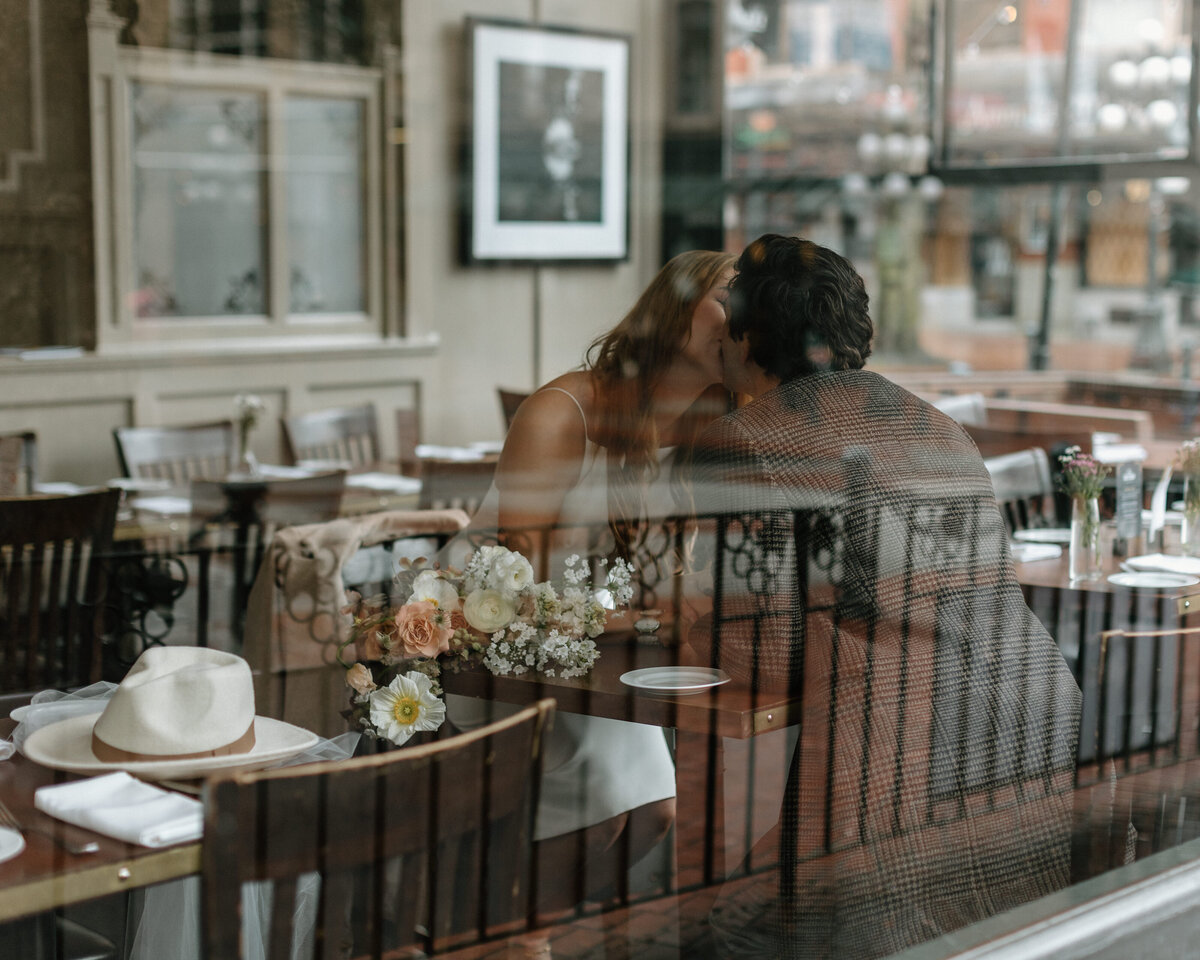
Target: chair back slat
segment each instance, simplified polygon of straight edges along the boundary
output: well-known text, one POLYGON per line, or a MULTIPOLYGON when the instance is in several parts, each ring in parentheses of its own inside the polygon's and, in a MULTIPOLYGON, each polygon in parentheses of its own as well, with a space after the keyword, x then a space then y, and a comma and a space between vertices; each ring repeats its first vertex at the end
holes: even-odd
POLYGON ((101 565, 111 540, 119 491, 110 490, 67 497, 39 497, 0 499, 0 649, 5 654, 0 662, 0 693, 80 685, 100 679, 101 617, 105 582, 101 565))
POLYGON ((313 934, 316 955, 380 956, 417 943, 428 952, 511 932, 512 921, 524 921, 532 894, 528 882, 542 738, 553 711, 553 702, 545 699, 505 719, 466 734, 387 753, 270 771, 234 772, 210 780, 205 789, 206 817, 202 857, 204 955, 215 960, 238 957, 241 882, 270 881, 275 894, 267 956, 289 956, 291 942, 309 931, 292 928, 297 877, 316 872, 322 885, 313 934))
POLYGON ((420 442, 420 434, 419 413, 418 409, 405 408, 395 410, 397 449, 397 460, 401 473, 408 476, 415 476, 420 468, 416 452, 420 442))
POLYGON ((0 434, 0 496, 29 495, 35 492, 38 477, 37 468, 37 434, 33 430, 0 434))
POLYGON ((223 477, 230 471, 234 455, 234 426, 231 420, 178 426, 124 427, 113 430, 123 475, 130 477, 166 480, 180 486, 197 477, 223 477))
POLYGON ((503 388, 496 388, 501 407, 504 424, 506 431, 510 427, 519 407, 530 394, 526 392, 507 390, 503 388))
POLYGON ((985 459, 985 465, 991 478, 996 498, 1009 531, 1052 526, 1055 521, 1054 488, 1048 456, 1042 447, 1031 447, 1020 451, 985 459))
POLYGON ((326 409, 284 418, 282 423, 288 456, 293 464, 301 460, 345 460, 356 466, 376 463, 380 458, 380 446, 376 412, 373 403, 358 407, 326 409))

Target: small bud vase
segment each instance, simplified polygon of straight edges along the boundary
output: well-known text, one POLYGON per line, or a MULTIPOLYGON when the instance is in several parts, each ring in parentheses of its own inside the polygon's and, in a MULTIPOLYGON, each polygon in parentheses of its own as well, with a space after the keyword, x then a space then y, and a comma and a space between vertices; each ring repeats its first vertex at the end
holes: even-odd
POLYGON ((1069 576, 1072 581, 1082 581, 1098 579, 1101 574, 1101 561, 1099 545, 1100 522, 1098 498, 1077 496, 1072 498, 1072 508, 1069 550, 1069 576))
POLYGON ((231 473, 232 475, 247 478, 257 478, 260 474, 260 467, 256 457, 249 445, 250 430, 245 424, 239 424, 236 454, 231 473))
POLYGON ((1183 504, 1183 522, 1181 532, 1181 549, 1184 554, 1200 556, 1200 475, 1185 474, 1183 504))

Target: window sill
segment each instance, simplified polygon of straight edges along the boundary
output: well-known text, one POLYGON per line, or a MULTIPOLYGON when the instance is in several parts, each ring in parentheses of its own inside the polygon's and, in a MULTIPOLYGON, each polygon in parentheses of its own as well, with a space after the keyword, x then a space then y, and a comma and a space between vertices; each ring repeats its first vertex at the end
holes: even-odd
POLYGON ((179 341, 110 345, 102 347, 98 352, 74 356, 50 356, 34 359, 0 358, 0 368, 6 373, 59 370, 68 369, 74 371, 137 367, 142 368, 210 365, 214 363, 256 365, 269 358, 273 362, 293 360, 310 361, 316 357, 344 360, 435 356, 441 340, 434 334, 406 338, 382 338, 367 336, 319 336, 278 338, 242 338, 205 341, 179 341))

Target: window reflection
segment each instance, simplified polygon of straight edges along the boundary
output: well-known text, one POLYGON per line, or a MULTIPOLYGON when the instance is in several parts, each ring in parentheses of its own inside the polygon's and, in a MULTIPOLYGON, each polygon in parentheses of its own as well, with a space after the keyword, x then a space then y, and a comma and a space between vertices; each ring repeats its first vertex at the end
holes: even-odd
POLYGON ((363 110, 362 101, 291 97, 286 100, 287 174, 290 312, 296 314, 365 311, 364 241, 363 110))
POLYGON ((267 307, 265 275, 266 207, 263 149, 264 102, 260 95, 202 88, 185 89, 150 83, 134 83, 131 88, 134 240, 134 314, 138 317, 192 317, 265 314, 267 307))

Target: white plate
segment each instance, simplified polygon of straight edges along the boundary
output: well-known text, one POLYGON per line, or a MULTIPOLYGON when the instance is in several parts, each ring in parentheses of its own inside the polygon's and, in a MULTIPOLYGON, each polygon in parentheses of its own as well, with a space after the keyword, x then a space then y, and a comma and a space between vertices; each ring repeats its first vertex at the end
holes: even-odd
POLYGON ((731 678, 721 670, 712 668, 680 666, 641 668, 622 674, 619 681, 631 687, 661 694, 678 695, 692 695, 728 682, 731 678))
POLYGON ((0 827, 0 863, 20 854, 26 845, 23 835, 18 831, 4 827, 0 827))
POLYGON ((1161 572, 1189 576, 1200 576, 1200 557, 1185 555, 1165 555, 1160 553, 1130 557, 1122 565, 1123 569, 1139 572, 1161 572))
POLYGON ((1109 575, 1108 581, 1114 585, 1134 588, 1165 589, 1188 586, 1200 583, 1200 578, 1183 574, 1155 571, 1146 571, 1142 572, 1122 572, 1109 575))
POLYGON ((1062 547, 1052 544, 1030 543, 1012 543, 1010 547, 1014 562, 1022 563, 1058 559, 1062 553, 1062 547))
POLYGON ((1070 528, 1048 528, 1038 529, 1034 528, 1015 531, 1012 535, 1012 540, 1020 542, 1063 544, 1070 544, 1070 528))

